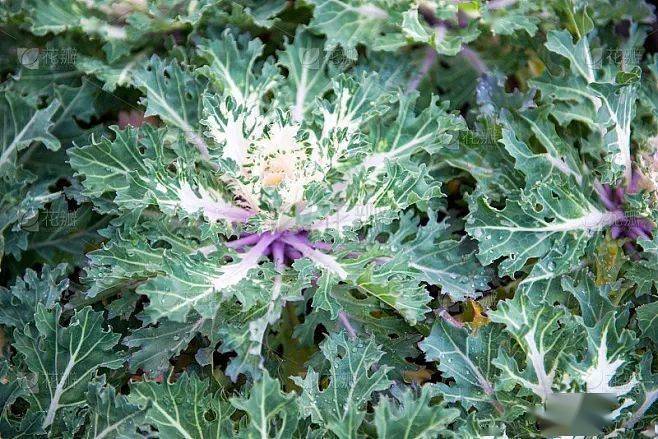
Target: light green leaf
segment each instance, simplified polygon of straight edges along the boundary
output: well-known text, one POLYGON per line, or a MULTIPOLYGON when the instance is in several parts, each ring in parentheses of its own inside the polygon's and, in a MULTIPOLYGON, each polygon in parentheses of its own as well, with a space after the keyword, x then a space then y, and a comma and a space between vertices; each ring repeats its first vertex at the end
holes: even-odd
POLYGON ((509 128, 503 128, 501 141, 507 151, 515 160, 515 167, 526 175, 526 187, 530 187, 536 183, 544 181, 554 172, 568 179, 572 177, 579 185, 583 183, 583 173, 582 166, 572 147, 557 134, 555 127, 549 119, 551 107, 545 107, 537 110, 527 109, 519 112, 506 121, 509 128), (544 148, 547 152, 536 154, 528 145, 533 136, 544 148))
POLYGON ((236 253, 227 253, 236 259, 235 263, 221 264, 223 256, 216 254, 209 258, 170 255, 163 263, 164 275, 153 278, 138 288, 138 293, 149 296, 150 304, 145 311, 148 322, 155 322, 164 317, 177 322, 184 322, 189 312, 194 309, 203 317, 209 318, 213 316, 221 302, 239 293, 244 300, 243 306, 247 309, 264 297, 269 296, 262 288, 273 285, 272 274, 271 265, 259 265, 266 242, 264 242, 239 258, 236 253), (260 291, 260 294, 242 294, 247 291, 260 291))
POLYGON ((49 427, 53 422, 58 411, 63 408, 84 404, 87 385, 96 370, 101 367, 115 369, 122 366, 124 358, 114 350, 120 336, 104 329, 102 313, 93 311, 89 306, 75 313, 67 327, 60 326, 61 308, 57 303, 53 309, 47 310, 43 304, 38 304, 34 324, 28 324, 23 329, 14 331, 15 347, 23 357, 23 363, 37 376, 37 386, 29 398, 32 410, 43 413, 43 428, 49 427))
POLYGON ((321 275, 317 282, 318 287, 313 296, 313 307, 317 309, 322 309, 327 311, 330 313, 331 319, 336 319, 340 310, 340 304, 332 294, 334 288, 339 280, 333 275, 325 271, 321 275))
POLYGON ((392 402, 389 398, 381 398, 375 409, 375 421, 378 437, 385 439, 431 439, 439 436, 446 437, 452 433, 447 427, 459 416, 459 410, 452 408, 447 408, 441 404, 430 405, 432 395, 428 387, 423 387, 418 397, 414 397, 413 391, 409 389, 405 390, 399 397, 399 403, 392 402))
POLYGON ((235 408, 246 413, 248 421, 244 427, 240 428, 240 436, 248 438, 286 438, 291 437, 296 428, 299 415, 298 408, 294 396, 282 393, 280 389, 279 380, 270 377, 266 371, 261 378, 251 386, 248 397, 243 396, 230 398, 230 402, 235 408))
POLYGON ((305 378, 292 377, 293 381, 303 389, 299 399, 300 413, 306 416, 310 413, 312 423, 316 424, 324 431, 330 431, 340 438, 354 438, 366 415, 363 407, 372 397, 372 392, 385 390, 392 384, 387 378, 388 366, 381 365, 376 371, 370 372, 371 367, 382 357, 382 352, 372 339, 367 341, 357 340, 349 340, 344 332, 331 334, 320 346, 325 359, 330 360, 329 369, 330 384, 322 390, 319 385, 320 375, 314 369, 309 369, 305 378))
POLYGON ((636 311, 637 312, 638 324, 643 335, 651 340, 655 343, 658 343, 658 302, 651 302, 651 303, 639 306, 636 311))
POLYGON ((633 429, 637 423, 643 423, 648 410, 652 408, 653 404, 658 400, 658 374, 653 374, 652 367, 653 354, 647 351, 642 357, 639 367, 639 374, 638 383, 632 395, 635 402, 632 408, 631 414, 625 421, 623 425, 625 429, 633 429))
MULTIPOLYGON (((351 286, 344 284, 339 284, 331 287, 328 299, 335 303, 337 310, 342 310, 350 323, 358 333, 365 330, 372 333, 377 344, 381 345, 384 352, 381 362, 395 368, 391 370, 391 379, 404 379, 404 372, 417 370, 416 366, 407 359, 417 357, 420 353, 416 346, 421 336, 414 332, 411 326, 386 305, 373 296, 355 295, 351 286)), ((306 318, 304 322, 295 328, 295 336, 307 346, 313 345, 313 339, 316 329, 320 324, 333 330, 339 330, 343 328, 342 324, 337 321, 337 316, 333 317, 322 309, 315 309, 306 318)), ((318 294, 316 290, 313 294, 314 301, 318 294)))
POLYGON ((233 221, 243 219, 245 211, 223 200, 223 194, 208 182, 213 180, 209 175, 186 164, 198 157, 195 152, 180 137, 168 138, 166 130, 145 126, 140 129, 130 128, 122 131, 113 127, 116 137, 112 140, 105 136, 89 145, 83 147, 73 148, 68 151, 71 165, 79 175, 84 175, 85 193, 91 197, 112 196, 119 209, 125 212, 143 208, 151 204, 156 205, 164 212, 172 216, 180 212, 184 216, 196 217, 200 212, 210 223, 220 220, 233 221))
POLYGON ((207 156, 207 147, 199 134, 198 123, 201 113, 201 92, 204 87, 204 83, 182 67, 175 61, 162 60, 154 54, 143 68, 135 71, 133 75, 133 83, 146 94, 145 104, 146 108, 145 116, 156 116, 181 130, 189 141, 198 148, 203 156, 207 156))
POLYGON ((573 73, 582 76, 588 83, 592 83, 595 79, 594 72, 592 68, 593 64, 586 35, 584 36, 574 45, 571 35, 565 30, 558 31, 554 30, 547 33, 547 38, 546 47, 550 50, 564 57, 569 60, 571 67, 573 73))
POLYGON ((256 61, 262 56, 263 44, 259 39, 252 39, 247 35, 241 35, 236 38, 228 28, 218 39, 202 41, 198 49, 201 56, 208 61, 210 65, 199 68, 197 72, 211 80, 219 91, 233 98, 238 105, 251 106, 258 106, 265 95, 277 85, 279 79, 277 69, 269 59, 263 63, 256 61))
POLYGON ((0 298, 0 323, 21 330, 28 324, 32 322, 37 311, 39 303, 47 309, 52 309, 59 300, 63 292, 69 288, 69 280, 67 276, 69 270, 66 264, 61 264, 54 267, 45 265, 39 274, 33 270, 28 269, 22 278, 17 279, 9 291, 2 291, 0 298))
POLYGON ((595 65, 592 61, 586 35, 574 46, 567 48, 571 41, 571 36, 565 31, 550 31, 546 48, 569 58, 574 74, 580 74, 585 80, 573 77, 541 79, 532 83, 537 85, 543 93, 559 102, 555 111, 556 118, 564 125, 575 119, 588 124, 596 140, 607 153, 606 159, 609 169, 603 169, 603 182, 615 183, 622 174, 627 185, 630 181, 632 169, 631 158, 631 123, 635 110, 635 102, 638 96, 638 86, 635 81, 620 83, 601 80, 597 82, 591 66, 595 65))
POLYGON ((493 362, 503 339, 500 329, 492 325, 487 325, 474 333, 470 332, 468 328, 456 328, 441 318, 437 318, 428 337, 418 344, 424 353, 427 361, 439 361, 438 368, 446 378, 453 378, 455 383, 451 385, 441 383, 437 384, 438 391, 449 401, 458 401, 467 409, 474 406, 480 410, 487 411, 493 408, 502 413, 503 407, 496 397, 494 390, 499 373, 493 366, 493 362))
POLYGON ((179 354, 202 329, 207 320, 203 318, 197 319, 190 319, 190 323, 183 323, 162 319, 157 326, 145 326, 134 331, 123 340, 123 344, 132 348, 138 348, 130 355, 129 362, 131 370, 141 369, 148 373, 154 374, 169 369, 169 359, 179 354))
POLYGON ((387 10, 377 5, 377 2, 368 3, 352 0, 310 0, 315 7, 313 17, 310 24, 312 30, 324 33, 328 37, 326 45, 330 50, 338 45, 342 47, 347 57, 357 59, 356 45, 363 44, 370 46, 376 45, 389 26, 392 17, 390 15, 393 9, 387 10))
POLYGON ((419 286, 417 282, 395 279, 400 275, 398 274, 407 268, 403 263, 399 265, 388 263, 375 272, 373 265, 371 265, 356 279, 355 284, 359 291, 377 298, 398 311, 410 324, 415 325, 418 321, 422 321, 425 315, 429 310, 427 304, 431 299, 424 286, 419 286))
POLYGON ((129 402, 136 404, 143 409, 147 408, 145 421, 155 426, 163 437, 194 439, 225 437, 233 437, 233 427, 231 417, 235 410, 219 393, 215 394, 209 393, 209 382, 184 372, 173 382, 173 374, 161 383, 150 381, 139 382, 131 386, 131 392, 128 398, 129 402))
POLYGON ((487 3, 483 3, 481 9, 482 13, 481 22, 485 24, 489 27, 494 35, 513 35, 520 31, 524 31, 530 36, 534 36, 538 29, 538 26, 542 21, 539 15, 541 12, 541 6, 533 2, 516 2, 513 4, 504 4, 504 7, 493 9, 489 8, 487 3))
MULTIPOLYGON (((584 382, 587 392, 611 394, 617 397, 622 397, 629 393, 637 382, 634 376, 622 384, 619 376, 629 362, 628 360, 637 342, 633 332, 625 328, 629 319, 628 311, 624 309, 616 309, 612 304, 608 296, 611 286, 597 287, 590 275, 582 273, 575 284, 570 278, 563 278, 563 286, 576 297, 580 305, 581 315, 574 318, 581 321, 587 334, 587 354, 584 361, 571 367, 575 370, 573 374, 584 382)), ((611 416, 613 420, 625 406, 631 405, 631 401, 625 400, 621 405, 611 416)))
POLYGON ((60 33, 69 29, 78 27, 82 18, 86 15, 87 11, 83 3, 73 2, 69 2, 65 0, 56 0, 52 1, 40 0, 31 0, 28 6, 34 13, 30 18, 31 30, 37 35, 45 35, 48 33, 60 33))
POLYGON ((480 295, 479 291, 486 290, 490 275, 478 262, 475 256, 476 247, 474 242, 467 237, 458 238, 455 232, 455 228, 450 225, 450 220, 445 220, 440 223, 436 220, 436 213, 428 212, 429 219, 426 225, 419 227, 419 219, 412 217, 410 212, 401 218, 398 231, 388 240, 392 253, 398 257, 407 259, 410 267, 419 270, 421 274, 418 279, 429 284, 441 286, 442 292, 449 295, 453 300, 460 301, 469 298, 475 298, 480 295), (414 239, 408 239, 415 233, 414 239))
POLYGON ((125 285, 138 283, 156 275, 162 270, 163 250, 151 248, 145 241, 128 239, 119 230, 109 234, 112 239, 109 243, 103 245, 100 249, 88 253, 89 263, 85 270, 84 283, 90 286, 85 295, 92 297, 118 289, 125 285))
POLYGON ((365 168, 372 168, 368 176, 372 179, 378 177, 385 169, 385 163, 390 162, 401 165, 406 168, 414 169, 417 165, 411 164, 413 155, 424 152, 431 156, 436 154, 445 148, 449 148, 457 143, 457 132, 466 128, 464 120, 456 114, 448 111, 448 106, 446 102, 441 103, 437 97, 432 97, 428 107, 417 112, 415 107, 419 96, 417 92, 399 98, 395 120, 381 119, 375 119, 372 124, 369 142, 373 147, 372 154, 362 163, 365 168))
POLYGON ((530 258, 541 258, 525 282, 529 283, 552 278, 566 272, 578 261, 584 250, 585 245, 594 233, 611 225, 620 220, 623 214, 619 212, 608 212, 598 207, 576 188, 561 179, 555 179, 549 182, 538 183, 533 190, 507 199, 505 207, 501 209, 493 208, 485 198, 478 198, 471 201, 471 210, 466 227, 467 232, 479 242, 478 258, 482 264, 489 264, 498 258, 505 257, 499 265, 499 274, 504 275, 513 275, 522 268, 530 258))
POLYGON ((51 119, 60 107, 59 101, 54 100, 44 109, 33 109, 20 97, 8 92, 3 92, 0 101, 0 111, 3 116, 2 126, 0 137, 1 152, 0 157, 0 175, 7 175, 16 165, 17 153, 34 142, 42 142, 48 149, 57 150, 61 143, 51 132, 53 124, 51 119))
POLYGON ((114 92, 117 87, 125 87, 132 84, 134 72, 141 67, 140 63, 147 59, 146 53, 142 51, 132 56, 124 58, 120 61, 110 64, 98 59, 84 56, 79 56, 76 62, 76 67, 89 75, 95 76, 103 81, 102 90, 109 92, 114 92))
POLYGON ((432 47, 440 54, 450 56, 454 56, 459 53, 463 45, 476 39, 479 33, 476 27, 471 25, 466 29, 450 29, 450 31, 445 27, 438 27, 432 28, 427 25, 423 25, 419 20, 418 9, 411 8, 402 14, 401 32, 408 38, 417 43, 425 43, 432 47))
POLYGON ((503 348, 499 349, 498 357, 492 362, 501 372, 496 388, 503 390, 511 390, 516 384, 533 393, 543 400, 553 391, 557 375, 573 348, 576 331, 567 326, 571 324, 567 319, 563 309, 547 304, 534 304, 524 295, 517 295, 513 298, 499 303, 497 309, 488 313, 493 322, 504 324, 506 332, 511 335, 522 352, 521 356, 525 365, 520 368, 516 358, 512 356, 503 348))
POLYGON ((98 381, 90 383, 87 393, 87 402, 89 409, 88 419, 84 428, 84 437, 90 439, 114 438, 119 439, 130 439, 136 436, 137 426, 142 423, 146 410, 128 402, 126 396, 117 394, 114 388, 106 385, 103 378, 98 381))
POLYGON ((313 36, 307 31, 299 27, 292 43, 287 42, 283 51, 279 52, 279 65, 285 67, 288 71, 286 85, 289 91, 288 102, 293 102, 291 110, 293 120, 301 121, 310 109, 314 99, 321 96, 329 87, 330 81, 326 71, 329 62, 329 58, 322 48, 322 40, 313 36))

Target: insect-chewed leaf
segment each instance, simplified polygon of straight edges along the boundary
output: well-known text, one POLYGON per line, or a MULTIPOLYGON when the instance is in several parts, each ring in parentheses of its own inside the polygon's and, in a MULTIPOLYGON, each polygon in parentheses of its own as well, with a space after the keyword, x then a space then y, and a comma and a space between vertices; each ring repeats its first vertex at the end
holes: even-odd
POLYGON ((32 411, 39 412, 43 417, 42 428, 50 427, 59 409, 82 404, 85 400, 85 392, 89 381, 97 369, 103 367, 113 369, 121 367, 125 358, 114 350, 120 335, 103 329, 103 315, 87 307, 75 313, 68 326, 62 327, 59 322, 61 315, 61 307, 57 303, 53 309, 48 309, 42 304, 37 304, 34 322, 14 331, 15 347, 23 357, 22 361, 37 378, 36 385, 29 398, 32 411))
POLYGON ((147 407, 141 408, 134 404, 129 403, 126 396, 118 394, 113 387, 105 385, 104 377, 97 382, 90 382, 87 393, 87 402, 89 409, 88 420, 84 428, 84 437, 90 439, 105 438, 129 439, 135 437, 137 428, 143 421, 147 407))
POLYGON ((551 304, 543 303, 539 305, 534 304, 524 295, 519 295, 511 299, 499 303, 497 309, 489 313, 491 321, 505 325, 505 331, 510 334, 523 353, 522 357, 526 366, 520 368, 517 359, 501 346, 493 364, 502 371, 496 387, 505 390, 511 390, 516 385, 529 390, 543 400, 553 391, 557 374, 562 371, 572 357, 577 341, 577 328, 562 308, 556 308, 551 304))
POLYGON ((581 256, 587 243, 595 233, 620 221, 624 217, 622 212, 610 212, 598 207, 579 190, 560 179, 554 179, 549 185, 545 182, 539 183, 529 192, 520 191, 518 195, 509 197, 503 210, 492 207, 484 197, 472 199, 471 210, 466 227, 467 232, 477 240, 479 245, 478 258, 482 264, 489 264, 499 258, 504 258, 499 266, 499 274, 504 275, 513 275, 523 267, 530 258, 539 258, 539 262, 535 264, 530 274, 522 283, 530 284, 539 281, 545 281, 570 271, 581 256))
POLYGON ((299 410, 294 397, 281 392, 278 380, 270 377, 266 372, 260 380, 251 387, 249 396, 235 397, 230 399, 230 404, 247 414, 246 426, 240 429, 240 433, 248 437, 274 438, 283 437, 290 437, 296 428, 299 415, 299 410))
POLYGON ((293 377, 294 382, 302 388, 302 394, 299 400, 300 412, 311 416, 311 421, 325 431, 330 431, 342 438, 353 437, 366 416, 363 406, 372 398, 373 392, 385 390, 392 384, 387 378, 388 367, 382 365, 375 371, 370 371, 371 367, 381 358, 382 352, 373 340, 351 340, 342 332, 330 336, 321 346, 322 353, 329 362, 329 385, 321 390, 319 381, 321 376, 311 368, 304 379, 293 377))
POLYGON ((146 410, 145 421, 157 427, 161 435, 168 437, 203 438, 208 437, 232 437, 234 432, 231 418, 235 410, 219 393, 214 394, 209 391, 208 381, 202 380, 196 376, 184 373, 173 382, 173 375, 159 383, 154 381, 146 381, 133 384, 128 401, 146 410))
POLYGON ((258 106, 268 92, 278 84, 278 72, 271 62, 267 61, 256 71, 255 65, 258 58, 263 54, 263 43, 258 39, 250 39, 248 35, 241 35, 236 39, 228 28, 218 39, 204 41, 199 46, 199 53, 209 62, 209 66, 201 67, 198 72, 213 81, 224 94, 232 96, 238 105, 253 106, 258 106))
POLYGON ((0 111, 3 115, 2 132, 0 144, 0 175, 6 175, 14 167, 18 151, 27 147, 33 142, 41 142, 52 151, 59 148, 60 142, 50 131, 53 125, 51 119, 60 106, 59 101, 53 100, 46 108, 38 110, 30 107, 21 97, 8 92, 3 92, 0 101, 0 111))
POLYGON ((443 319, 439 319, 434 323, 430 335, 422 341, 419 345, 428 361, 439 361, 438 369, 447 377, 456 380, 453 385, 438 384, 438 390, 450 401, 458 401, 466 408, 474 406, 482 410, 489 410, 493 407, 502 412, 502 404, 495 399, 494 387, 500 374, 494 367, 492 363, 502 342, 502 335, 500 329, 490 325, 484 327, 476 333, 469 333, 468 329, 454 327, 443 319))
POLYGON ((179 354, 202 329, 204 324, 208 324, 206 319, 200 317, 184 323, 162 319, 156 327, 145 326, 134 331, 122 341, 124 345, 138 349, 130 355, 129 362, 131 370, 141 369, 151 374, 160 373, 169 368, 169 359, 179 354))
POLYGON ((39 305, 43 306, 47 309, 53 309, 55 305, 60 299, 62 294, 69 286, 69 280, 66 276, 69 270, 65 263, 54 267, 44 266, 40 273, 28 269, 22 279, 18 279, 9 291, 2 291, 0 298, 0 323, 21 330, 29 323, 33 321, 39 305))
POLYGON ((26 397, 28 394, 28 383, 26 378, 18 375, 16 372, 6 360, 1 360, 0 365, 0 431, 4 434, 8 432, 12 427, 10 421, 8 421, 8 412, 12 404, 20 397, 26 397))
MULTIPOLYGON (((618 308, 613 305, 609 298, 611 286, 605 285, 601 287, 596 286, 592 277, 586 274, 581 274, 575 282, 569 278, 563 278, 563 287, 576 297, 579 303, 581 311, 581 316, 575 318, 581 321, 587 334, 587 354, 584 362, 572 366, 575 370, 574 375, 583 381, 588 392, 609 394, 619 397, 623 397, 630 392, 637 383, 636 377, 632 377, 622 384, 614 384, 621 382, 620 377, 637 342, 634 333, 626 328, 629 320, 628 309, 618 308)), ((633 402, 627 400, 621 402, 621 406, 610 418, 616 417, 622 409, 633 402)))
POLYGON ((451 434, 447 428, 459 415, 459 410, 452 408, 447 408, 442 404, 430 405, 432 395, 428 387, 424 387, 418 397, 414 397, 413 392, 409 390, 404 391, 399 398, 399 404, 386 398, 381 399, 375 410, 375 421, 378 437, 389 439, 402 437, 407 438, 411 437, 428 439, 443 435, 451 434))

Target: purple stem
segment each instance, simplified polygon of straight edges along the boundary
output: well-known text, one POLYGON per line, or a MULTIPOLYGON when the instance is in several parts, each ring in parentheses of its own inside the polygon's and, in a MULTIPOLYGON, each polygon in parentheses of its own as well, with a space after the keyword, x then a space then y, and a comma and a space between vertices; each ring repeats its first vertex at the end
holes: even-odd
POLYGON ((252 234, 226 243, 226 246, 234 249, 254 244, 260 240, 262 235, 260 234, 252 234))
POLYGON ((341 311, 338 312, 338 317, 340 321, 345 328, 348 332, 350 336, 350 338, 354 339, 358 337, 357 336, 356 332, 350 322, 345 312, 341 310, 341 311))
POLYGON ((294 233, 288 233, 283 234, 282 239, 287 242, 291 245, 293 245, 293 243, 298 244, 305 247, 311 247, 312 245, 302 232, 294 233))
POLYGON ((248 219, 254 215, 254 213, 250 211, 237 207, 221 207, 211 206, 205 208, 204 213, 209 217, 222 218, 226 218, 232 222, 236 222, 241 223, 247 222, 248 219))
POLYGON ((303 242, 303 238, 295 235, 285 235, 281 238, 285 243, 293 247, 307 257, 312 260, 317 264, 331 271, 335 274, 338 275, 341 280, 345 280, 349 274, 346 271, 337 260, 330 255, 321 252, 315 249, 303 242))
POLYGON ((275 233, 265 232, 258 237, 260 238, 256 244, 252 247, 242 256, 241 260, 233 265, 248 265, 252 263, 256 263, 260 257, 267 253, 269 250, 270 245, 280 237, 280 233, 275 233))
POLYGON ((302 253, 295 249, 289 246, 285 246, 285 252, 288 257, 293 260, 301 258, 303 256, 302 253))
POLYGON ((410 82, 408 85, 406 92, 408 94, 416 90, 419 86, 424 77, 426 76, 430 69, 434 64, 437 58, 437 53, 435 49, 428 46, 426 49, 425 55, 419 72, 410 82))
POLYGON ((332 246, 332 245, 327 243, 321 242, 313 242, 315 243, 311 243, 311 244, 314 248, 327 251, 331 251, 333 247, 332 246))
POLYGON ((630 230, 632 238, 633 237, 637 237, 637 236, 641 237, 646 240, 650 240, 651 239, 649 235, 645 232, 644 227, 640 225, 634 225, 636 226, 632 226, 630 230))
POLYGON ((285 245, 281 241, 277 240, 278 241, 273 242, 271 246, 272 254, 274 260, 275 266, 277 270, 281 270, 284 265, 284 249, 285 245))
POLYGON ((332 245, 321 242, 311 242, 308 238, 308 232, 304 231, 293 233, 289 233, 285 234, 285 238, 291 238, 295 241, 317 249, 330 250, 332 249, 332 245))
POLYGON ((437 314, 447 322, 447 323, 456 328, 463 328, 464 324, 456 319, 451 315, 448 312, 445 308, 440 308, 437 310, 437 314))
POLYGON ((423 18, 430 26, 435 27, 442 22, 436 16, 434 11, 432 7, 424 3, 421 3, 418 8, 419 12, 423 18))
POLYGON ((611 228, 611 237, 614 239, 616 239, 621 235, 622 229, 619 225, 613 225, 611 228))
POLYGON ((618 207, 615 204, 612 199, 612 192, 608 187, 604 187, 597 179, 594 183, 594 188, 598 195, 601 201, 608 210, 614 210, 618 207))
POLYGON ((491 10, 501 9, 510 6, 514 5, 517 1, 518 0, 493 0, 486 3, 486 7, 491 10))
POLYGON ((331 251, 333 247, 331 244, 326 243, 318 241, 319 242, 312 242, 308 239, 307 235, 308 235, 306 231, 290 234, 285 235, 288 237, 294 237, 294 240, 298 242, 314 248, 323 250, 327 251, 331 251))
POLYGON ((633 172, 631 178, 631 180, 628 186, 627 191, 629 194, 634 194, 638 192, 641 179, 642 176, 641 176, 640 172, 633 172))
POLYGON ((489 70, 486 64, 476 52, 465 45, 463 45, 460 53, 471 65, 476 72, 480 75, 484 75, 489 73, 489 70))
POLYGON ((633 246, 630 242, 625 242, 623 246, 623 247, 625 250, 629 255, 633 255, 637 252, 633 246))
POLYGON ((639 225, 643 231, 647 234, 651 234, 653 231, 655 225, 652 221, 646 218, 638 218, 639 225))
POLYGON ((467 14, 462 10, 459 10, 457 14, 458 24, 460 28, 465 28, 467 27, 469 22, 469 18, 467 14))
POLYGON ((615 200, 621 203, 624 198, 624 190, 622 187, 618 187, 614 190, 614 194, 615 200))

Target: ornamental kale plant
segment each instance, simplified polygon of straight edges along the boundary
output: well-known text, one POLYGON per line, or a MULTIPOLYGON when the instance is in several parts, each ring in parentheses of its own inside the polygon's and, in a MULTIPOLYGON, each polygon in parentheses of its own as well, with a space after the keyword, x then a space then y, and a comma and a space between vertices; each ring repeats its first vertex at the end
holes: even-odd
POLYGON ((3 120, 0 126, 0 437, 105 438, 259 438, 612 437, 656 437, 658 429, 658 232, 658 30, 652 5, 641 0, 475 0, 471 1, 351 0, 184 1, 164 0, 6 0, 0 4, 0 106, 3 120))

